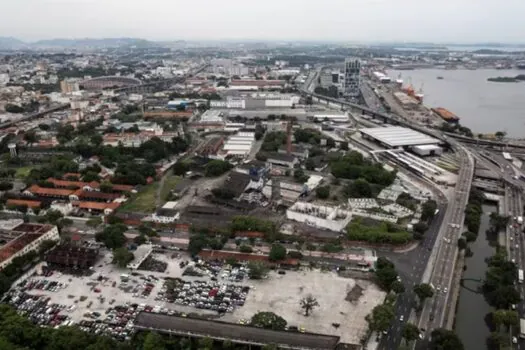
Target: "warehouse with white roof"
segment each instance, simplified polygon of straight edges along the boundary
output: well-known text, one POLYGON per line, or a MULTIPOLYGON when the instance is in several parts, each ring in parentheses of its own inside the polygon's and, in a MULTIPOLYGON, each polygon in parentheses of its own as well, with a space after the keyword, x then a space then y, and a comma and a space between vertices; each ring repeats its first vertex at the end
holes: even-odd
POLYGON ((238 133, 229 137, 224 146, 223 149, 225 151, 230 155, 235 155, 244 156, 249 154, 255 141, 255 132, 238 132, 238 133))
POLYGON ((424 145, 438 145, 442 142, 440 140, 415 130, 403 127, 395 126, 390 127, 363 128, 359 130, 363 138, 374 141, 388 148, 405 148, 424 145))

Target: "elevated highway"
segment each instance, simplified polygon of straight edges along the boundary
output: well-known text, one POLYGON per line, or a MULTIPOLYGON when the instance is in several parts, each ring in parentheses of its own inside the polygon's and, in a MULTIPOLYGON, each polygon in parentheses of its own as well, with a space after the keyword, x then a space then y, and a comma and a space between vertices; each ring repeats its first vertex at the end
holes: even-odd
POLYGON ((61 110, 67 109, 71 106, 68 102, 67 104, 63 104, 57 105, 41 111, 32 113, 16 120, 4 122, 5 123, 0 123, 0 129, 7 128, 20 123, 23 122, 35 119, 42 117, 47 114, 61 110))

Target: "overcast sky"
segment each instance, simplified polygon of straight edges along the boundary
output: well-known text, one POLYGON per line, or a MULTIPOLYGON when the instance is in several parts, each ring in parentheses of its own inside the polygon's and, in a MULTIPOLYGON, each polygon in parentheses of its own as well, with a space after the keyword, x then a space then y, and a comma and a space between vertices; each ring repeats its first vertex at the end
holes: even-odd
POLYGON ((64 38, 136 37, 154 40, 234 39, 332 40, 353 42, 404 41, 449 42, 525 42, 525 0, 314 0, 94 0, 0 0, 0 36, 10 36, 29 41, 41 39, 64 38))

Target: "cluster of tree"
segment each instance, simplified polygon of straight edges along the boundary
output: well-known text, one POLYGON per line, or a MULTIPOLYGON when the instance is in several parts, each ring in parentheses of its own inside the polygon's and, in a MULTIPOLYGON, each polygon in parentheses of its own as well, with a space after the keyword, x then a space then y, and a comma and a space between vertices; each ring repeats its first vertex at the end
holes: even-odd
POLYGON ((417 203, 419 202, 408 193, 406 192, 402 192, 398 197, 396 200, 396 203, 409 209, 415 211, 417 208, 417 203))
POLYGON ((320 186, 316 188, 316 196, 320 199, 325 199, 329 198, 330 194, 330 186, 328 185, 326 186, 320 186))
POLYGON ((300 143, 308 143, 314 145, 319 145, 322 137, 319 131, 311 129, 299 129, 295 130, 294 135, 295 142, 300 143))
POLYGON ((62 68, 57 71, 57 75, 61 81, 66 78, 83 78, 86 76, 96 77, 108 75, 112 75, 117 74, 118 70, 111 68, 107 68, 100 66, 91 66, 84 68, 80 68, 72 67, 62 68))
POLYGON ((309 175, 305 174, 304 170, 300 169, 302 168, 299 168, 295 169, 293 174, 294 180, 298 183, 299 183, 303 184, 307 182, 309 178, 309 175))
POLYGON ((280 261, 285 259, 287 255, 287 251, 285 247, 281 244, 277 243, 273 243, 271 247, 269 254, 269 260, 272 261, 280 261))
POLYGON ((387 331, 395 317, 395 312, 394 303, 388 300, 383 304, 378 305, 373 308, 372 312, 365 317, 365 318, 369 325, 369 330, 381 333, 387 331))
POLYGON ((250 325, 261 328, 269 329, 274 330, 285 330, 287 325, 287 321, 283 318, 279 316, 272 312, 258 312, 251 318, 250 325))
POLYGON ((413 239, 413 235, 410 233, 399 228, 400 227, 389 222, 383 222, 375 224, 364 224, 362 218, 354 218, 347 227, 347 239, 355 241, 362 241, 371 243, 388 244, 402 244, 407 243, 413 239))
POLYGON ((129 262, 131 262, 134 258, 134 254, 131 252, 125 247, 120 247, 113 250, 113 256, 112 263, 121 268, 125 268, 129 262))
POLYGON ((472 137, 474 136, 472 132, 469 128, 463 126, 458 123, 449 123, 445 122, 441 124, 440 129, 441 130, 445 132, 455 133, 468 137, 472 137))
POLYGON ((501 248, 497 248, 496 254, 489 259, 488 260, 488 267, 482 289, 486 300, 492 306, 499 309, 509 309, 512 304, 517 304, 520 300, 520 294, 515 287, 515 283, 517 274, 517 268, 515 263, 508 261, 505 249, 501 248))
POLYGON ((111 181, 116 184, 139 185, 145 185, 147 182, 147 178, 156 176, 156 171, 153 165, 149 163, 143 163, 128 162, 124 163, 119 163, 115 171, 115 173, 111 181))
MULTIPOLYGON (((342 178, 355 180, 359 179, 366 180, 367 183, 379 186, 382 188, 392 184, 396 177, 396 171, 386 171, 381 164, 373 162, 364 158, 362 154, 356 151, 350 151, 349 153, 331 162, 331 173, 337 178, 342 178)), ((357 189, 351 190, 358 193, 362 192, 371 195, 372 190, 368 187, 364 181, 361 181, 357 189)))
POLYGON ((422 284, 415 285, 413 288, 414 293, 417 295, 419 301, 418 308, 420 311, 422 308, 424 303, 427 298, 431 298, 434 294, 434 291, 431 285, 424 283, 420 283, 422 284))
POLYGON ((210 177, 214 177, 219 176, 230 170, 233 166, 232 164, 227 161, 215 159, 206 164, 205 169, 205 176, 210 177))
POLYGON ((16 169, 0 169, 0 178, 8 178, 10 179, 15 177, 16 173, 16 169))
POLYGON ((13 113, 17 114, 22 113, 31 113, 37 111, 40 105, 41 104, 37 101, 33 100, 31 102, 23 104, 20 106, 13 104, 9 103, 5 105, 5 111, 9 113, 13 113))
POLYGON ((434 200, 428 200, 422 204, 421 211, 422 209, 421 217, 421 221, 427 222, 433 218, 436 213, 437 207, 437 202, 434 200))
POLYGON ((124 234, 127 230, 127 226, 123 224, 119 223, 117 224, 109 225, 105 227, 103 231, 96 233, 95 238, 97 242, 102 242, 106 247, 110 249, 114 249, 119 248, 124 246, 126 242, 126 238, 124 234))
POLYGON ((255 231, 264 233, 265 237, 268 241, 274 241, 277 236, 278 231, 276 225, 271 221, 259 219, 255 217, 245 216, 236 216, 232 219, 231 228, 232 233, 244 231, 255 231))
POLYGON ((249 278, 252 279, 256 279, 256 280, 264 278, 267 275, 268 271, 268 267, 263 262, 255 261, 250 261, 247 266, 249 270, 249 278))
POLYGON ((0 191, 8 191, 12 189, 13 189, 13 183, 9 182, 0 182, 0 191))
POLYGON ((431 336, 431 341, 429 345, 429 350, 464 350, 464 347, 460 339, 454 331, 448 330, 443 328, 439 328, 432 331, 431 336))
POLYGON ((286 143, 287 136, 285 132, 277 131, 275 132, 268 132, 265 136, 263 142, 261 146, 261 151, 266 152, 274 152, 278 151, 279 148, 286 143))
POLYGON ((71 172, 78 172, 78 164, 68 157, 64 156, 52 156, 49 161, 41 167, 37 168, 33 168, 29 173, 25 180, 27 184, 31 184, 36 183, 42 180, 45 180, 51 177, 60 178, 66 173, 71 172))
POLYGON ((509 335, 512 328, 519 327, 519 322, 520 318, 518 312, 511 310, 507 310, 502 309, 491 312, 491 322, 494 330, 491 334, 488 339, 488 343, 491 348, 496 349, 507 348, 511 347, 509 335))
POLYGON ((394 265, 391 261, 384 257, 379 257, 375 265, 375 275, 378 285, 384 290, 388 292, 392 290, 396 293, 401 293, 405 291, 404 285, 400 282, 398 277, 398 273, 394 265))
POLYGON ((198 254, 202 249, 207 248, 215 250, 221 250, 225 244, 228 240, 228 236, 223 236, 211 237, 205 233, 199 233, 191 235, 189 240, 188 251, 194 256, 198 254))
POLYGON ((422 239, 425 233, 428 229, 428 225, 424 222, 420 221, 413 225, 413 238, 417 240, 418 240, 422 239))
POLYGON ((320 247, 320 251, 322 251, 328 253, 336 253, 342 251, 344 248, 339 240, 335 240, 334 242, 329 242, 325 243, 320 247))
POLYGON ((482 212, 482 207, 484 200, 484 196, 482 192, 476 189, 471 189, 467 206, 465 209, 465 223, 469 231, 477 234, 479 230, 482 212))
POLYGON ((509 216, 504 216, 500 215, 496 212, 492 212, 490 215, 490 228, 492 232, 497 233, 504 230, 507 226, 509 224, 510 218, 509 216))
POLYGON ((231 189, 227 188, 214 188, 213 190, 212 188, 212 193, 215 197, 226 200, 230 200, 234 198, 235 197, 235 193, 231 189))

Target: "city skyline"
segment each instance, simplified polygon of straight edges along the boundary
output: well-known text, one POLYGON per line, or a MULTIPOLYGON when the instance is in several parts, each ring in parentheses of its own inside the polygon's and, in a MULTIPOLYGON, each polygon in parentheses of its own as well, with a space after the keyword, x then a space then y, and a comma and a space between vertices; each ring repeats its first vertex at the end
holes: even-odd
POLYGON ((402 0, 394 2, 383 0, 372 0, 365 3, 354 0, 325 0, 321 6, 311 1, 289 0, 285 2, 269 0, 262 4, 247 5, 239 0, 230 0, 219 3, 208 0, 198 0, 187 3, 173 2, 165 0, 151 0, 147 2, 134 0, 114 0, 110 2, 101 0, 22 0, 3 4, 4 19, 0 25, 0 36, 30 41, 60 38, 90 38, 133 37, 156 41, 169 40, 279 40, 355 42, 405 42, 466 43, 482 42, 523 43, 521 33, 525 32, 525 23, 521 22, 520 14, 525 12, 525 2, 510 0, 503 6, 491 0, 464 0, 460 3, 448 0, 437 3, 422 3, 415 0, 402 0))

